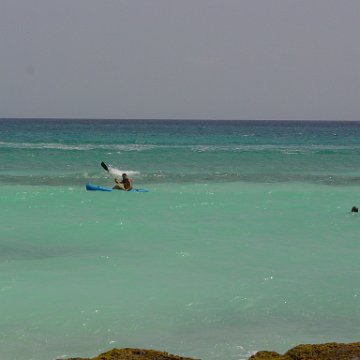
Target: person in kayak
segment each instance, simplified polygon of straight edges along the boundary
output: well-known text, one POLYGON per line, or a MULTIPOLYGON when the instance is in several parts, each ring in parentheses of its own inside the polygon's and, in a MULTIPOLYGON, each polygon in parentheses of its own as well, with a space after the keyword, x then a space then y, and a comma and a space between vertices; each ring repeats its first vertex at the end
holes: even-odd
POLYGON ((114 189, 128 191, 132 190, 132 183, 131 179, 129 179, 126 173, 123 173, 122 176, 122 180, 115 179, 115 181, 116 185, 112 188, 114 189))

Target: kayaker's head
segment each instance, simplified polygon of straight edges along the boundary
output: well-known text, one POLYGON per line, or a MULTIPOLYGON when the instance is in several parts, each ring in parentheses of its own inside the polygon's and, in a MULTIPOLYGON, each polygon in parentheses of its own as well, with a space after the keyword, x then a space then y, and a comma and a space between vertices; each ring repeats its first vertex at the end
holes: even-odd
POLYGON ((358 208, 355 206, 353 206, 351 210, 351 212, 358 212, 358 208))
POLYGON ((127 179, 128 177, 126 173, 123 173, 122 176, 123 179, 127 179))

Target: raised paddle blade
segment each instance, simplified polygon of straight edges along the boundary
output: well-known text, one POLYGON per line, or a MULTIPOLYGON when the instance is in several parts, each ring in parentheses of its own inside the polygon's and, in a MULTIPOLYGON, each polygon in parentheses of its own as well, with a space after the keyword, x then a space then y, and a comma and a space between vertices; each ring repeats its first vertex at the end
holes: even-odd
POLYGON ((103 162, 101 162, 101 166, 102 166, 104 170, 109 171, 108 166, 103 162))

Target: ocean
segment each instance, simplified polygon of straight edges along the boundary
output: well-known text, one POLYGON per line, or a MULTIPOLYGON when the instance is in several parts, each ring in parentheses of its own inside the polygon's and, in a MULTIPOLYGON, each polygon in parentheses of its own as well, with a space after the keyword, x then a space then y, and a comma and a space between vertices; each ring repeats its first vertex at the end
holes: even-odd
POLYGON ((132 347, 154 349, 206 360, 242 360, 259 350, 284 351, 300 343, 345 342, 359 341, 360 335, 360 215, 350 212, 352 206, 360 206, 360 122, 264 121, 206 121, 3 119, 0 123, 0 359, 23 360, 50 360, 71 357, 91 357, 114 348, 132 347), (113 180, 100 165, 102 161, 130 175, 136 187, 150 189, 148 193, 85 191, 86 182, 111 188, 113 180))

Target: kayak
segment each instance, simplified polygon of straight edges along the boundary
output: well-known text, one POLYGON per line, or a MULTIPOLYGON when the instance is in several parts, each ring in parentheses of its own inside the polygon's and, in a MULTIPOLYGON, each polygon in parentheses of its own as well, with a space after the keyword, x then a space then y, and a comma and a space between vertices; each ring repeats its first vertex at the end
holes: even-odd
MULTIPOLYGON (((96 185, 88 183, 87 185, 86 183, 86 190, 91 191, 106 191, 108 192, 114 190, 111 188, 109 188, 96 185)), ((149 192, 149 190, 148 189, 138 188, 133 188, 133 189, 126 192, 149 192)))
POLYGON ((149 191, 148 189, 140 188, 132 188, 134 189, 127 191, 130 192, 149 192, 149 191))
POLYGON ((100 186, 88 183, 87 185, 86 183, 86 190, 91 191, 112 191, 112 189, 110 188, 100 186))

